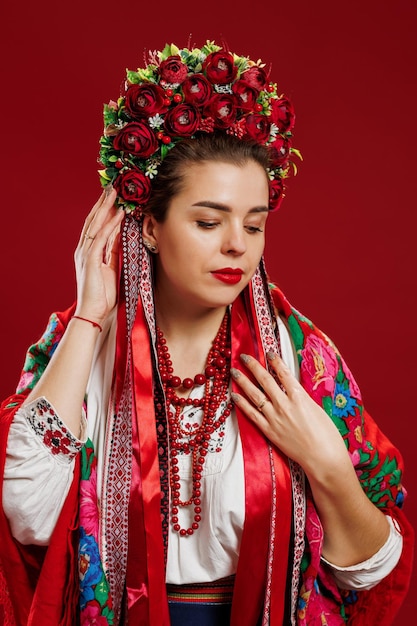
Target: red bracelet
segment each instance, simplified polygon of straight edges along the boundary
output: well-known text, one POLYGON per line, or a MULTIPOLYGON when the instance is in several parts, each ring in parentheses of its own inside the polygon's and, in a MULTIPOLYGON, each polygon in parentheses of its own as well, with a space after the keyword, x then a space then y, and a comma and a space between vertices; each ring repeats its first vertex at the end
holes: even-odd
POLYGON ((102 332, 102 328, 101 325, 96 322, 93 321, 86 318, 75 315, 72 317, 78 319, 88 322, 93 325, 93 326, 98 328, 100 332, 102 332))

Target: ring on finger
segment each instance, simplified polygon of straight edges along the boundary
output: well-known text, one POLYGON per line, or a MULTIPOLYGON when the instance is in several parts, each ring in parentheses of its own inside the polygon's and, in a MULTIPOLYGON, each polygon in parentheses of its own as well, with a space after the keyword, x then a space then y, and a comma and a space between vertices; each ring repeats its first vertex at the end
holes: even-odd
POLYGON ((262 413, 262 409, 268 400, 266 397, 263 397, 263 398, 259 404, 257 406, 257 410, 261 411, 262 413))
POLYGON ((87 233, 85 233, 84 238, 87 239, 93 240, 96 238, 93 236, 91 236, 87 233))

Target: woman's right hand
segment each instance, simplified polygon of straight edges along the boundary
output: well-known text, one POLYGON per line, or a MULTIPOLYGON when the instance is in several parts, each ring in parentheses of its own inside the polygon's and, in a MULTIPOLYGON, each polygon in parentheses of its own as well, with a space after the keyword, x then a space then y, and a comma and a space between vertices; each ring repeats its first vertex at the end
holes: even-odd
POLYGON ((75 314, 102 324, 116 304, 117 292, 120 228, 124 213, 121 209, 117 209, 114 205, 116 193, 112 187, 110 190, 105 190, 86 218, 74 256, 75 261, 77 285, 77 306, 75 314))

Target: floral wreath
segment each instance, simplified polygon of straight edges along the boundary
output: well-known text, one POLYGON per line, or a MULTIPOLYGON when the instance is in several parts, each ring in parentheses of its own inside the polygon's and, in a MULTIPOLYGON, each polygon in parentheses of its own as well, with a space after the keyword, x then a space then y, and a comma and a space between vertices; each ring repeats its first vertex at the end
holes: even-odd
POLYGON ((100 141, 100 162, 104 169, 98 170, 102 187, 112 184, 117 192, 117 204, 127 212, 139 214, 148 201, 151 193, 151 179, 157 175, 159 166, 170 150, 183 138, 194 138, 196 134, 223 131, 242 140, 253 140, 269 148, 271 164, 268 170, 270 181, 270 210, 277 210, 281 204, 285 188, 284 181, 292 170, 295 174, 298 168, 290 158, 293 154, 301 158, 300 152, 292 146, 292 131, 295 119, 293 107, 288 98, 278 92, 276 83, 270 82, 262 60, 255 62, 246 57, 234 54, 209 40, 202 48, 180 49, 174 44, 167 44, 163 50, 150 52, 146 68, 135 71, 128 70, 123 93, 116 102, 112 101, 104 106, 104 131, 100 141))

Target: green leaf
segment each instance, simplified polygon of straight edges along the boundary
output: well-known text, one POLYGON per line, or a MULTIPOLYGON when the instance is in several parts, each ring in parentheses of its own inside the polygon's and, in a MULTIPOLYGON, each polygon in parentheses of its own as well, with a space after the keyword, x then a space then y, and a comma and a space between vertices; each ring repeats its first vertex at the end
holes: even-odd
POLYGON ((111 180, 111 176, 109 176, 106 169, 102 169, 104 170, 98 170, 98 175, 99 173, 100 178, 108 182, 111 180))
POLYGON ((290 150, 291 154, 295 154, 302 162, 303 160, 303 158, 301 153, 298 149, 291 147, 290 150))
POLYGON ((323 408, 327 414, 331 417, 332 417, 333 404, 332 399, 330 396, 324 396, 322 399, 322 404, 323 408))
POLYGON ((130 82, 132 84, 136 84, 140 83, 141 80, 139 74, 139 70, 138 72, 126 69, 126 75, 128 82, 130 82))
POLYGON ((295 346, 297 352, 303 348, 304 340, 304 335, 296 317, 292 313, 288 318, 288 322, 291 335, 294 342, 295 346))

